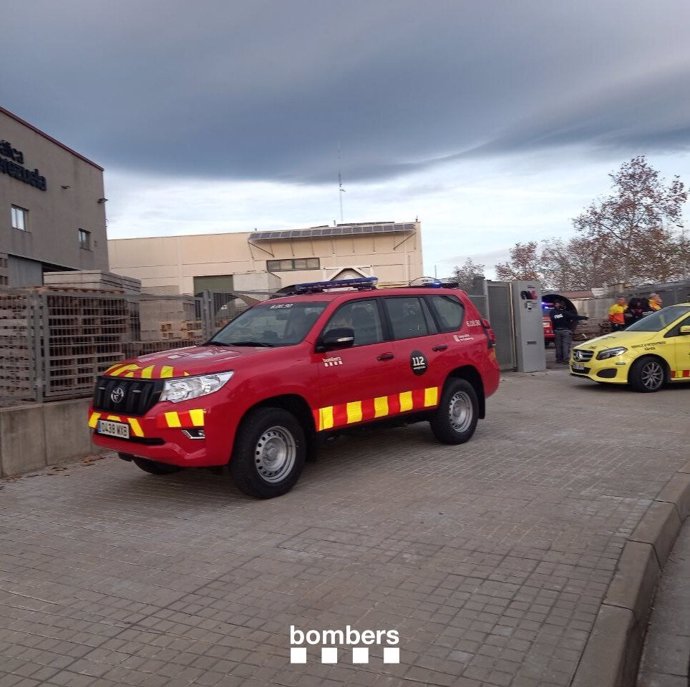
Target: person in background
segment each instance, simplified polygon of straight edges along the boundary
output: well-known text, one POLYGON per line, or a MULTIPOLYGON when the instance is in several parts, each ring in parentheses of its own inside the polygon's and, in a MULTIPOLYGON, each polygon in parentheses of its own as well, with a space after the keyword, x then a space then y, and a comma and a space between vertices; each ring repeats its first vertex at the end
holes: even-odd
POLYGON ((589 317, 577 315, 565 309, 564 301, 558 300, 554 303, 554 307, 550 314, 551 323, 554 331, 556 355, 556 363, 563 364, 568 364, 573 330, 577 322, 581 320, 587 320, 589 317))
POLYGON ((626 326, 634 323, 641 319, 648 313, 650 309, 647 299, 636 297, 631 297, 628 303, 628 307, 625 313, 626 326))
POLYGON ((624 329, 626 325, 625 316, 625 312, 627 311, 628 307, 625 297, 619 296, 614 304, 608 309, 608 319, 611 325, 611 331, 619 331, 624 329))
POLYGON ((663 303, 661 297, 656 293, 651 293, 648 299, 650 311, 655 312, 663 308, 663 303))

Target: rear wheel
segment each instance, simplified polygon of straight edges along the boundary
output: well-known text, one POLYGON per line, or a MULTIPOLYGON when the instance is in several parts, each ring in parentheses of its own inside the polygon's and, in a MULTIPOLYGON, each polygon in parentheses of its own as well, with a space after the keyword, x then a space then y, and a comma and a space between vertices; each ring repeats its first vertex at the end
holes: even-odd
POLYGON ((260 498, 271 498, 288 492, 298 480, 304 465, 306 454, 306 444, 303 428, 293 414, 281 408, 266 407, 252 410, 242 423, 238 431, 233 455, 230 465, 230 471, 238 487, 246 494, 260 498))
POLYGON ((172 474, 178 472, 182 469, 181 467, 141 458, 136 457, 132 457, 132 462, 142 470, 150 474, 157 475, 163 475, 172 474))
POLYGON ((659 359, 652 357, 643 357, 636 361, 631 367, 628 379, 631 386, 636 390, 644 393, 651 392, 655 392, 662 388, 666 380, 666 374, 664 366, 659 359))
POLYGON ((478 401, 476 392, 473 386, 465 379, 455 379, 448 382, 442 395, 441 402, 430 423, 433 432, 438 441, 447 444, 459 444, 464 443, 470 439, 475 431, 478 420, 478 401))

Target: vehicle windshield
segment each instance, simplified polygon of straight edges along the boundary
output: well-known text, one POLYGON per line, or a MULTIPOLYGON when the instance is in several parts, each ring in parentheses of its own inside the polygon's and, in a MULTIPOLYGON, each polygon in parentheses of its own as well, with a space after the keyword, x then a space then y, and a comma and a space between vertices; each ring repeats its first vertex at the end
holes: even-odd
POLYGON ((681 305, 677 305, 664 308, 652 314, 646 316, 627 327, 626 331, 655 332, 661 331, 677 320, 680 316, 690 314, 690 307, 681 305))
POLYGON ((302 341, 326 306, 326 302, 272 302, 268 301, 243 312, 212 337, 208 343, 210 345, 273 347, 293 345, 302 341))

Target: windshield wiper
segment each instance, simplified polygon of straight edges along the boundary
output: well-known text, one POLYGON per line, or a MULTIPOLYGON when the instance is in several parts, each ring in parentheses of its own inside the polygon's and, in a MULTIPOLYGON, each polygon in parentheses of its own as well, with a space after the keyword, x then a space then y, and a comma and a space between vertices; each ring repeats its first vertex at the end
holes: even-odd
POLYGON ((224 342, 216 340, 210 340, 203 344, 205 346, 213 346, 211 345, 220 346, 226 346, 231 345, 224 342))
POLYGON ((263 342, 253 341, 235 341, 233 342, 229 342, 222 345, 233 346, 261 347, 273 347, 273 344, 263 342))

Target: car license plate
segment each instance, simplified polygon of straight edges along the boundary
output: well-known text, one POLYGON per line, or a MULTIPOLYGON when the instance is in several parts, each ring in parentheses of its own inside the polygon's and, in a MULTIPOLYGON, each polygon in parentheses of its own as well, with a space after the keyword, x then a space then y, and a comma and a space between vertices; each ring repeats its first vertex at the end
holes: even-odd
POLYGON ((130 439, 130 428, 128 424, 117 422, 102 420, 98 420, 97 430, 99 434, 125 439, 130 439))
POLYGON ((577 363, 572 363, 571 366, 572 371, 579 372, 584 372, 585 370, 585 366, 581 364, 577 363))

